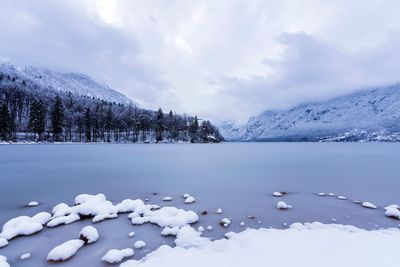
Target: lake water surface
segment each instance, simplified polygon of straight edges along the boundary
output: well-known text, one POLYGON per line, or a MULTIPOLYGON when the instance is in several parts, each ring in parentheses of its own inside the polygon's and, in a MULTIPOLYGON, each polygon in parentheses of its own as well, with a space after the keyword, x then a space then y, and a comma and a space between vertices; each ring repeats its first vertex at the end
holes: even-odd
MULTIPOLYGON (((367 229, 396 227, 400 222, 385 217, 383 207, 392 204, 400 204, 400 144, 376 143, 225 143, 215 144, 112 145, 108 144, 55 145, 0 145, 0 225, 12 218, 23 215, 33 215, 41 211, 51 211, 52 207, 62 202, 72 205, 76 195, 83 193, 95 194, 103 192, 110 201, 118 202, 126 198, 150 198, 149 203, 184 208, 199 213, 203 210, 209 211, 194 227, 211 225, 216 229, 203 234, 213 238, 220 238, 228 231, 239 231, 245 229, 238 224, 243 221, 247 227, 267 227, 284 228, 286 223, 318 221, 328 223, 350 224, 367 229), (376 210, 367 209, 351 202, 354 200, 369 201, 380 207, 376 210), (279 212, 275 207, 280 199, 291 205, 293 209, 279 212), (217 224, 223 216, 232 218, 232 224, 227 230, 217 224), (335 197, 317 197, 316 191, 346 196, 348 200, 340 200, 335 197), (183 203, 183 193, 189 193, 197 199, 196 203, 188 205, 183 203), (286 191, 287 195, 279 199, 270 195, 275 191, 286 191), (38 201, 42 204, 33 208, 24 207, 29 201, 38 201), (163 196, 173 196, 173 201, 167 203, 162 201, 163 196), (213 213, 216 208, 223 208, 223 215, 213 213), (248 219, 247 215, 254 215, 256 219, 248 219)), ((101 238, 94 244, 85 247, 73 258, 59 266, 102 266, 100 259, 108 249, 132 247, 135 240, 143 239, 148 245, 146 249, 135 251, 135 258, 140 258, 163 243, 172 244, 173 239, 161 237, 159 227, 152 225, 133 226, 125 214, 121 214, 118 219, 107 220, 94 225, 99 231, 101 238), (129 231, 135 231, 136 235, 133 239, 126 238, 129 231)), ((91 223, 89 219, 67 225, 45 230, 33 236, 16 238, 6 247, 0 250, 0 254, 7 256, 12 266, 46 266, 46 254, 55 246, 70 239, 77 238, 82 227, 91 223), (24 261, 18 259, 20 255, 27 252, 32 253, 32 258, 24 261)))

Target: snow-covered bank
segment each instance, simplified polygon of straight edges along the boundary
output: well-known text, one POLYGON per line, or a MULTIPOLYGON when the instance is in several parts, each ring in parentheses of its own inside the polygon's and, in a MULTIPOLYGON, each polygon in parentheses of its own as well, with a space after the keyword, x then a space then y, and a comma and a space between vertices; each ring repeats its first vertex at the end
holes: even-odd
POLYGON ((229 239, 223 239, 212 242, 199 242, 199 236, 194 237, 192 247, 185 243, 185 248, 179 246, 172 248, 166 245, 149 254, 142 261, 131 260, 119 265, 123 267, 156 267, 160 266, 167 267, 189 266, 194 267, 201 266, 216 267, 248 266, 257 267, 271 266, 290 267, 297 266, 318 267, 322 266, 363 267, 384 267, 395 266, 398 258, 398 246, 400 242, 400 229, 395 229, 368 231, 351 226, 337 225, 328 225, 319 223, 303 224, 295 223, 285 230, 269 229, 249 229, 237 234, 229 233, 229 239))

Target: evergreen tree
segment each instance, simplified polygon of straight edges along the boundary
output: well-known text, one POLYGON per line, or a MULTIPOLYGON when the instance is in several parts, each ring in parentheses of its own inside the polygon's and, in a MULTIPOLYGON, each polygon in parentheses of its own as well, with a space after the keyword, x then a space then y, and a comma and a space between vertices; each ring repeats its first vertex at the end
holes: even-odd
POLYGON ((41 140, 42 135, 45 130, 45 125, 46 111, 42 101, 38 100, 34 99, 36 100, 33 100, 30 106, 29 126, 32 131, 36 134, 38 135, 38 140, 41 140))
POLYGON ((155 129, 156 141, 157 143, 163 140, 163 132, 165 127, 164 126, 164 116, 161 108, 159 108, 156 114, 155 125, 155 129))
POLYGON ((5 141, 11 140, 15 127, 14 121, 9 112, 8 107, 6 103, 3 103, 0 108, 0 140, 5 141))
POLYGON ((107 134, 107 142, 111 142, 110 137, 111 139, 111 132, 113 128, 113 113, 111 107, 109 107, 109 109, 107 111, 105 121, 105 127, 107 134))
POLYGON ((191 123, 189 127, 189 133, 190 141, 193 142, 198 142, 199 136, 199 125, 197 116, 196 115, 194 119, 191 123))
POLYGON ((90 142, 91 140, 91 130, 92 126, 91 116, 90 112, 91 112, 89 108, 88 107, 85 113, 84 120, 85 130, 85 134, 86 142, 90 142))
POLYGON ((60 141, 60 137, 62 134, 63 130, 64 110, 61 98, 58 96, 56 96, 53 107, 51 116, 52 122, 52 129, 53 137, 56 142, 60 141))

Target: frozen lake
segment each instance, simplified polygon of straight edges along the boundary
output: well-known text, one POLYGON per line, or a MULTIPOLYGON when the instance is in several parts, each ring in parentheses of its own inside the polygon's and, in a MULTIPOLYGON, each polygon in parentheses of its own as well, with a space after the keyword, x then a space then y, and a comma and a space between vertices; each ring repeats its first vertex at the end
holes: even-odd
MULTIPOLYGON (((378 143, 225 143, 221 144, 110 145, 106 144, 72 145, 0 145, 0 225, 12 218, 23 215, 33 215, 41 211, 50 212, 53 206, 62 202, 72 205, 76 195, 83 193, 95 194, 104 193, 109 200, 118 202, 126 198, 150 198, 149 203, 164 206, 173 206, 195 211, 201 219, 194 227, 212 225, 215 230, 204 232, 205 237, 220 238, 228 231, 239 231, 245 228, 238 224, 243 221, 247 227, 266 227, 283 228, 285 223, 318 221, 329 224, 334 220, 341 224, 349 224, 368 229, 397 227, 399 221, 385 217, 383 207, 400 202, 400 144, 378 143), (354 200, 372 202, 380 208, 374 210, 365 208, 352 202, 354 200), (294 208, 287 211, 279 211, 274 207, 280 199, 294 208), (190 193, 198 200, 193 204, 183 204, 183 193, 190 193), (227 230, 219 226, 219 219, 229 217, 234 220, 227 230), (328 196, 316 196, 317 191, 348 197, 344 200, 328 196), (282 198, 276 198, 271 195, 275 191, 289 192, 282 198), (42 204, 33 208, 24 207, 27 203, 34 200, 42 204), (161 201, 164 196, 174 197, 170 203, 161 201), (216 208, 221 208, 225 211, 220 215, 213 213, 216 208), (199 215, 204 210, 208 210, 207 215, 199 215), (255 219, 246 218, 254 214, 255 219)), ((144 250, 136 250, 134 258, 139 258, 163 243, 172 244, 173 239, 160 236, 161 228, 147 224, 142 226, 132 225, 125 214, 120 214, 119 218, 108 220, 95 224, 101 236, 99 241, 82 249, 73 259, 58 265, 65 266, 101 266, 100 259, 108 249, 132 247, 135 240, 143 239, 148 245, 144 250), (133 230, 136 234, 135 238, 130 239, 126 236, 133 230)), ((83 226, 92 224, 90 220, 84 220, 67 225, 45 230, 33 236, 16 238, 5 248, 0 249, 0 254, 7 256, 12 266, 45 266, 47 253, 54 247, 67 240, 76 238, 83 226), (17 258, 26 251, 32 253, 32 258, 24 261, 17 258)))

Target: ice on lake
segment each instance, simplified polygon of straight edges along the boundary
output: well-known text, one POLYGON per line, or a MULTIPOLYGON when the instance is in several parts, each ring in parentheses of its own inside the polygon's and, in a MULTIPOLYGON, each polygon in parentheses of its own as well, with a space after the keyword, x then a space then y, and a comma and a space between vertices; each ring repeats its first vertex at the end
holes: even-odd
MULTIPOLYGON (((203 236, 218 239, 230 231, 242 231, 246 228, 274 227, 281 228, 295 222, 313 222, 332 223, 332 217, 338 224, 348 224, 367 229, 397 227, 399 221, 385 216, 384 207, 400 203, 398 191, 400 187, 399 172, 400 144, 377 144, 338 143, 330 144, 308 143, 226 143, 222 144, 170 145, 116 145, 100 144, 78 145, 22 145, 0 146, 0 224, 19 216, 32 216, 40 212, 51 212, 53 207, 62 202, 73 207, 75 197, 81 193, 94 194, 102 193, 115 204, 125 199, 148 199, 149 204, 175 207, 196 212, 200 220, 192 226, 196 228, 201 227, 213 230, 203 232, 203 236), (276 209, 277 198, 273 196, 273 192, 286 192, 278 199, 293 205, 293 209, 282 211, 276 209), (189 205, 184 203, 183 193, 195 197, 196 201, 189 205), (232 222, 227 228, 221 227, 219 222, 225 218, 232 222), (360 203, 367 202, 376 205, 377 209, 365 208, 360 203), (33 200, 39 202, 38 206, 26 207, 33 200), (317 194, 321 192, 333 192, 322 197, 317 194), (215 213, 218 208, 223 209, 223 214, 215 213), (169 202, 162 201, 166 197, 172 198, 169 202), (345 200, 334 196, 346 196, 345 200)), ((142 239, 147 243, 145 248, 135 250, 133 259, 139 259, 162 244, 173 245, 175 236, 161 236, 162 228, 153 224, 133 225, 127 215, 121 215, 114 219, 109 219, 93 224, 90 219, 78 221, 52 228, 45 227, 41 232, 31 236, 12 239, 0 252, 12 266, 46 266, 46 255, 55 247, 69 240, 75 239, 84 226, 94 225, 100 234, 100 240, 79 250, 75 256, 61 266, 100 266, 102 257, 111 249, 134 248, 134 243, 142 239), (25 260, 18 259, 23 253, 30 253, 32 257, 25 260), (135 231, 135 235, 128 239, 128 233, 135 231)))

